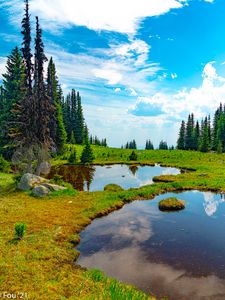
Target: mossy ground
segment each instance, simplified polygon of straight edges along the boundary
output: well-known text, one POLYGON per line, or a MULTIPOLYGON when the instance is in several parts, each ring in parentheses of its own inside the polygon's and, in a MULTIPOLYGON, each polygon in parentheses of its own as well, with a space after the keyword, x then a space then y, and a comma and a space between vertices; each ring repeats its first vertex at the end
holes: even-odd
POLYGON ((109 184, 104 187, 104 191, 115 191, 113 192, 123 191, 123 188, 120 186, 116 184, 109 184))
POLYGON ((158 205, 160 210, 165 211, 176 211, 181 210, 185 208, 185 201, 179 200, 177 198, 173 197, 165 199, 164 199, 160 201, 158 205))
MULTIPOLYGON (((13 185, 12 174, 0 174, 0 186, 1 190, 0 209, 0 291, 17 292, 27 292, 30 299, 139 299, 146 299, 145 295, 113 280, 102 277, 81 269, 74 261, 79 253, 73 248, 79 241, 79 232, 95 218, 107 214, 112 211, 135 199, 150 199, 158 194, 170 191, 191 189, 210 190, 221 192, 225 190, 225 154, 207 154, 196 152, 172 151, 137 151, 138 155, 137 163, 146 164, 160 163, 166 166, 171 166, 197 170, 193 172, 189 172, 174 176, 160 176, 157 183, 137 189, 114 192, 109 191, 88 193, 80 192, 61 192, 44 199, 38 199, 27 193, 12 191, 13 185), (10 243, 14 237, 14 225, 18 222, 27 223, 27 231, 23 240, 17 243, 10 243)), ((101 164, 110 163, 129 163, 130 150, 110 149, 95 146, 95 163, 101 164)), ((55 165, 63 162, 59 159, 54 161, 55 165)), ((82 147, 77 147, 78 156, 82 147)))

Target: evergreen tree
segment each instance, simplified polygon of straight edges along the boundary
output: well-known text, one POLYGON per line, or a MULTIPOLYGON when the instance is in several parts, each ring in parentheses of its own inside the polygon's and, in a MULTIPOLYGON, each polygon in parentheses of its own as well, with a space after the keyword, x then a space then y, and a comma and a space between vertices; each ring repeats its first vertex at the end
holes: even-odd
POLYGON ((162 140, 161 142, 160 140, 159 146, 159 150, 168 150, 168 147, 167 142, 162 140))
POLYGON ((81 156, 81 163, 83 164, 87 164, 92 163, 94 159, 94 155, 90 144, 88 140, 87 139, 83 150, 81 156))
POLYGON ((82 144, 83 143, 84 135, 84 122, 83 111, 81 102, 81 98, 79 92, 77 94, 77 114, 76 131, 76 140, 78 144, 82 144))
POLYGON ((194 118, 193 114, 192 114, 188 116, 188 120, 186 126, 185 143, 185 149, 188 150, 193 150, 195 148, 194 143, 194 118))
POLYGON ((15 105, 16 115, 14 122, 13 135, 17 144, 21 146, 30 147, 37 143, 36 128, 36 119, 35 121, 36 111, 35 100, 33 96, 32 85, 32 79, 33 69, 31 47, 31 29, 30 25, 29 4, 28 0, 25 0, 25 13, 24 17, 22 21, 22 30, 23 40, 22 47, 23 59, 25 67, 25 95, 20 99, 19 103, 15 105))
POLYGON ((83 140, 84 144, 88 139, 89 141, 89 133, 88 129, 87 124, 84 124, 83 135, 83 140))
POLYGON ((77 161, 76 150, 74 146, 72 149, 68 160, 70 164, 75 164, 77 161))
POLYGON ((47 59, 44 53, 44 46, 42 40, 42 30, 40 29, 38 17, 36 17, 36 27, 35 50, 35 57, 34 80, 34 90, 35 108, 36 106, 35 115, 35 130, 38 143, 44 148, 49 149, 53 142, 51 139, 49 126, 50 118, 54 111, 54 108, 50 101, 49 97, 47 96, 46 89, 44 81, 44 63, 47 59))
POLYGON ((61 104, 62 92, 61 88, 58 82, 58 78, 57 78, 55 65, 52 58, 51 58, 49 62, 48 68, 47 81, 47 93, 50 99, 50 102, 54 110, 52 113, 49 124, 50 132, 50 136, 56 146, 59 153, 61 153, 63 150, 66 143, 67 135, 64 124, 63 119, 63 115, 62 108, 61 104))
POLYGON ((208 118, 206 117, 203 124, 202 139, 201 138, 200 151, 203 152, 208 152, 210 149, 209 133, 208 130, 208 118))
POLYGON ((146 143, 145 150, 154 150, 154 147, 151 141, 152 140, 147 140, 146 143))
POLYGON ((186 149, 185 148, 185 123, 183 120, 181 124, 178 140, 177 143, 177 149, 182 150, 186 149))
POLYGON ((28 95, 32 95, 32 80, 33 66, 32 62, 31 43, 31 29, 30 22, 29 5, 29 1, 25 0, 25 12, 24 17, 22 21, 22 31, 23 39, 22 50, 24 61, 25 66, 26 82, 27 91, 28 95))
POLYGON ((200 128, 199 123, 197 120, 196 125, 194 131, 194 150, 198 150, 199 149, 200 137, 200 128))
POLYGON ((76 144, 75 135, 74 137, 74 132, 72 131, 70 142, 72 144, 76 144))
POLYGON ((134 151, 133 150, 129 157, 129 160, 132 161, 136 161, 138 157, 136 152, 134 151))
POLYGON ((1 130, 0 133, 0 141, 1 151, 5 157, 10 158, 14 149, 13 134, 17 133, 17 129, 14 125, 14 120, 16 116, 15 106, 19 104, 20 100, 25 97, 25 68, 21 54, 17 46, 8 58, 6 68, 6 72, 3 76, 3 87, 1 87, 0 106, 1 106, 0 123, 1 130))

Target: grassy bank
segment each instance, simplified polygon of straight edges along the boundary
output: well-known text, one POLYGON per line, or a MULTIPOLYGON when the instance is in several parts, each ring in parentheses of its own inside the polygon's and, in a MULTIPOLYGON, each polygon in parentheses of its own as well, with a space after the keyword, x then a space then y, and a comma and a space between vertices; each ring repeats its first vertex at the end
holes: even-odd
MULTIPOLYGON (((125 191, 111 192, 111 191, 88 193, 75 193, 62 192, 44 199, 37 199, 28 194, 11 190, 13 186, 12 176, 8 174, 0 174, 0 185, 1 189, 0 208, 1 217, 0 222, 0 292, 7 291, 11 293, 27 292, 30 299, 150 299, 142 293, 135 290, 131 287, 121 284, 112 279, 107 278, 97 271, 84 271, 73 262, 79 254, 73 247, 79 242, 79 232, 95 218, 107 214, 112 211, 135 199, 149 199, 160 193, 177 190, 188 189, 195 189, 221 191, 225 191, 225 156, 221 154, 207 154, 195 152, 169 151, 137 151, 139 159, 135 163, 148 164, 159 163, 164 165, 197 170, 193 172, 189 172, 174 176, 160 176, 155 184, 137 189, 132 189, 125 191), (27 232, 24 239, 17 243, 13 243, 14 233, 14 225, 17 221, 27 223, 27 232)), ((95 147, 95 163, 101 164, 108 163, 134 163, 129 161, 130 150, 112 149, 95 147)), ((63 160, 55 159, 54 164, 60 164, 63 160)), ((78 156, 81 151, 81 147, 76 147, 78 156)), ((66 162, 66 157, 61 158, 66 162)))

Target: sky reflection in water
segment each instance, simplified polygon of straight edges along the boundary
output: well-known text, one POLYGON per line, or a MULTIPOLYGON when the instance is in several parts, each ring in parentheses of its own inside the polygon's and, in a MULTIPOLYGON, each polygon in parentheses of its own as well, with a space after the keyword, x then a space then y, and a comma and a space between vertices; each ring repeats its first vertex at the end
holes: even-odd
POLYGON ((117 278, 125 282, 133 284, 147 292, 151 292, 160 297, 167 296, 174 300, 191 299, 225 299, 225 207, 223 195, 217 195, 207 192, 189 191, 177 194, 172 193, 158 196, 153 201, 136 201, 105 217, 94 221, 81 235, 81 242, 78 249, 81 253, 78 263, 89 268, 100 268, 110 276, 117 278), (186 210, 176 213, 163 213, 158 210, 157 201, 174 195, 181 199, 186 200, 186 210))

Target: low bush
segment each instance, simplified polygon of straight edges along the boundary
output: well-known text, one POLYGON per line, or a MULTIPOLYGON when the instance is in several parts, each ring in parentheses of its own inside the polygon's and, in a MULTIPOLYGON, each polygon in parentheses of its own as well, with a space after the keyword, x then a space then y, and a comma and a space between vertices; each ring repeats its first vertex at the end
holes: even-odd
POLYGON ((15 226, 15 238, 20 240, 24 237, 26 230, 27 227, 25 223, 16 223, 15 226))
POLYGON ((104 187, 104 191, 113 191, 114 192, 123 191, 124 189, 120 186, 116 184, 109 184, 104 187))

